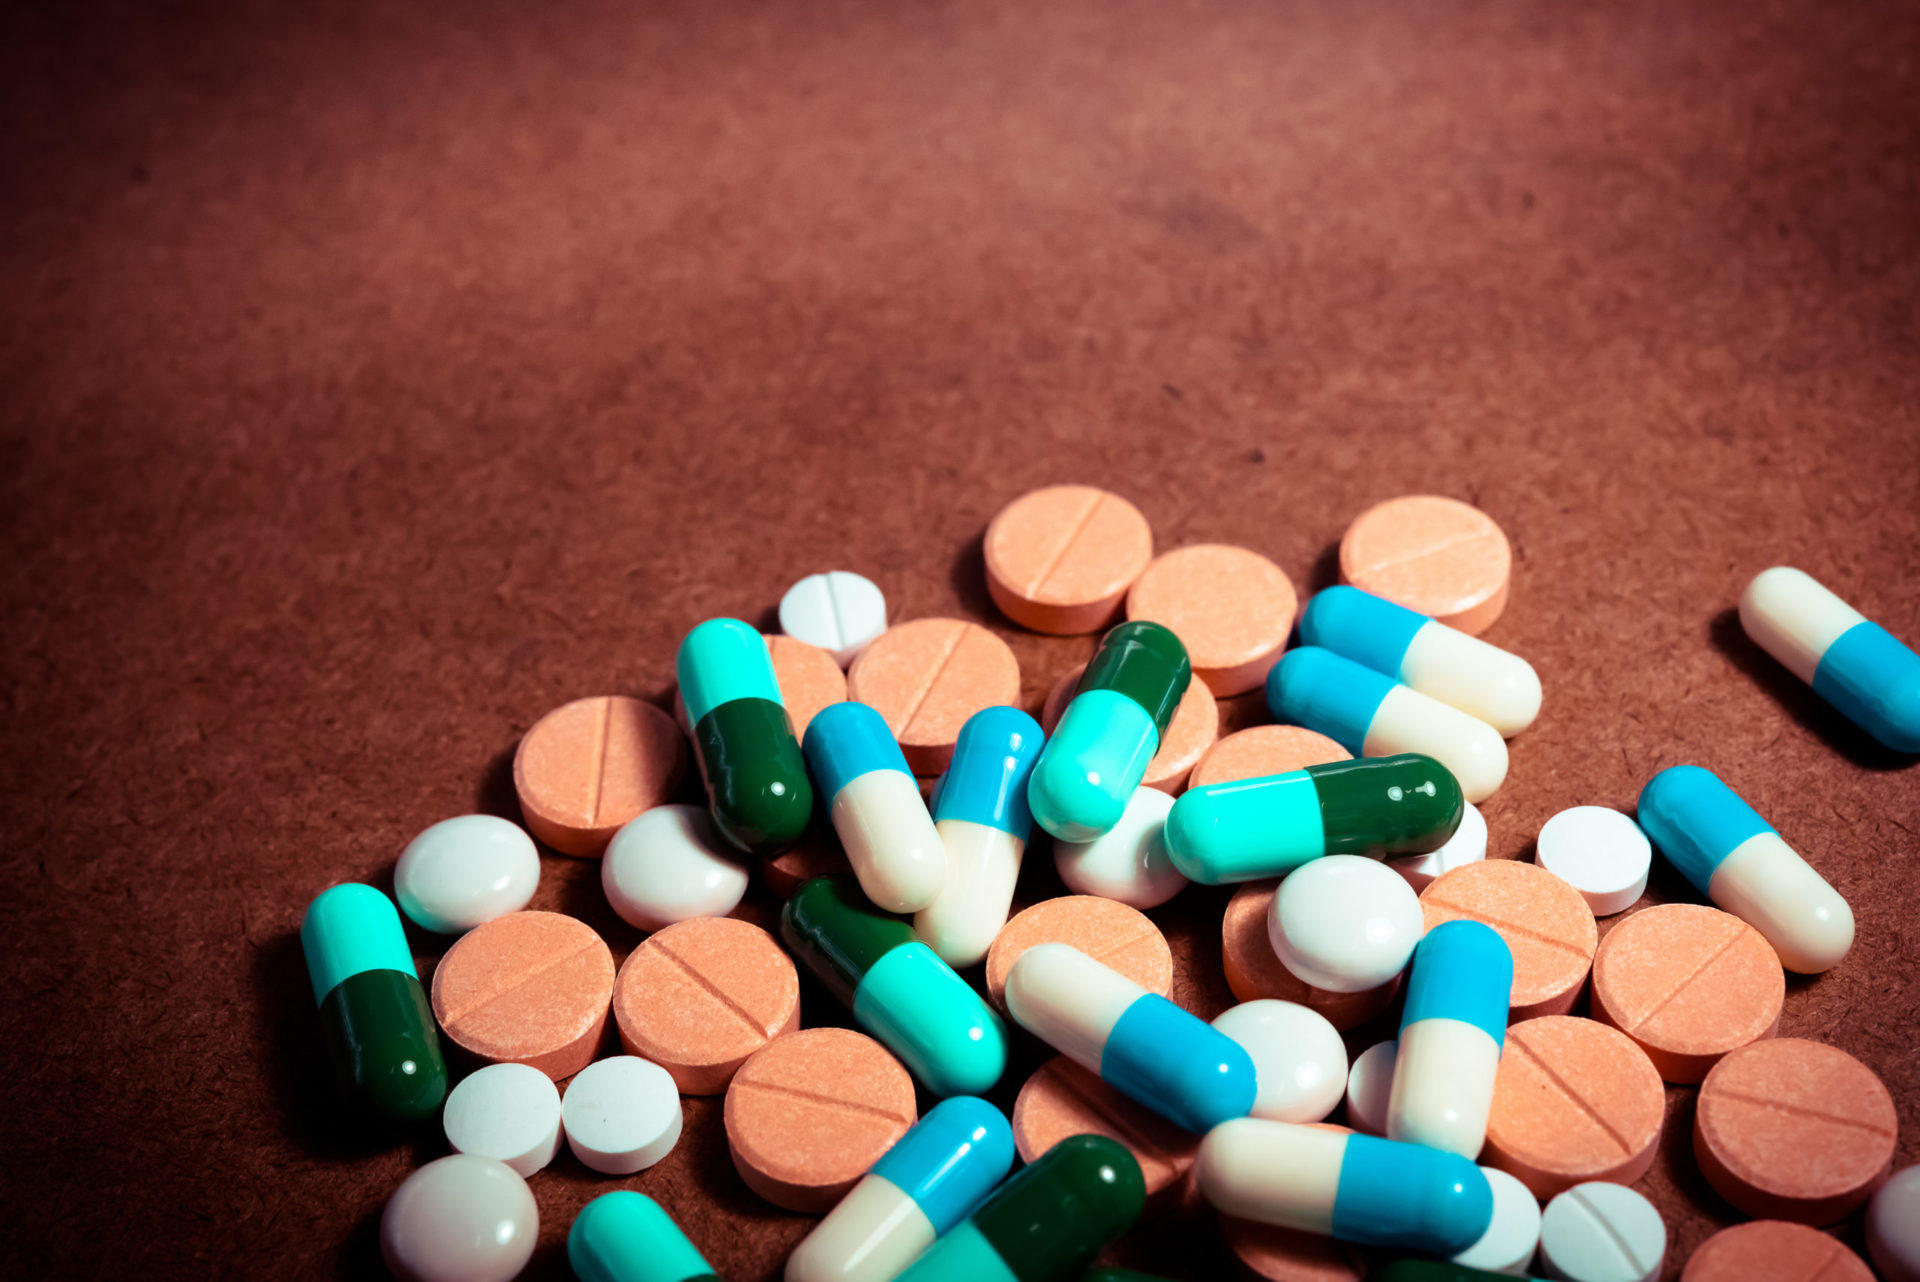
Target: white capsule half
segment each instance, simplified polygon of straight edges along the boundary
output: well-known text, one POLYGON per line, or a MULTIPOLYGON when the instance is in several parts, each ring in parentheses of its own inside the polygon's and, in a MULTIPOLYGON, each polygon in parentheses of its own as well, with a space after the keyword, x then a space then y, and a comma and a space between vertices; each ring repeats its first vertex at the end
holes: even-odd
POLYGON ((1207 1201, 1224 1214, 1322 1235, 1330 1235, 1348 1137, 1340 1132, 1250 1118, 1228 1121, 1214 1128, 1202 1143, 1196 1165, 1199 1185, 1207 1201))
POLYGON ((1387 1137, 1476 1159, 1483 1145, 1502 1048, 1480 1027, 1453 1019, 1431 1018, 1418 1021, 1400 1030, 1387 1117, 1387 1137))
POLYGON ((945 819, 934 825, 945 852, 946 869, 943 882, 933 900, 914 917, 915 932, 944 961, 958 969, 981 961, 1008 917, 1025 846, 1023 839, 1006 830, 967 820, 945 819))
POLYGON ((794 1250, 785 1266, 785 1282, 890 1282, 935 1240, 934 1226, 914 1199, 890 1181, 869 1172, 854 1187, 794 1250))
POLYGON ((1436 759, 1457 778, 1466 801, 1477 803, 1489 797, 1503 782, 1508 769, 1508 752, 1504 739, 1491 725, 1406 685, 1396 685, 1385 694, 1370 720, 1360 755, 1370 757, 1416 752, 1436 759))
POLYGON ((876 906, 893 913, 916 912, 930 904, 939 893, 946 873, 947 854, 913 776, 894 769, 875 769, 847 781, 834 797, 829 814, 862 889, 876 906))
POLYGON ((1400 662, 1400 679, 1404 684, 1492 726, 1501 736, 1512 737, 1530 726, 1539 713, 1543 692, 1538 675, 1527 660, 1439 622, 1431 621, 1417 631, 1400 662))
POLYGON ((1005 998, 1008 1011, 1019 1024, 1080 1065, 1098 1075, 1109 1035, 1127 1009, 1146 994, 1147 990, 1079 950, 1063 943, 1043 943, 1029 948, 1018 957, 1007 975, 1005 998))
POLYGON ((1754 926, 1774 948, 1785 968, 1804 975, 1824 972, 1839 962, 1851 948, 1855 932, 1855 921, 1848 902, 1774 831, 1757 833, 1732 850, 1713 872, 1707 889, 1709 898, 1718 906, 1754 926))
POLYGON ((1867 618, 1805 572, 1791 567, 1774 567, 1757 575, 1742 594, 1739 604, 1740 621, 1748 636, 1805 683, 1812 684, 1817 667, 1831 645, 1867 618))

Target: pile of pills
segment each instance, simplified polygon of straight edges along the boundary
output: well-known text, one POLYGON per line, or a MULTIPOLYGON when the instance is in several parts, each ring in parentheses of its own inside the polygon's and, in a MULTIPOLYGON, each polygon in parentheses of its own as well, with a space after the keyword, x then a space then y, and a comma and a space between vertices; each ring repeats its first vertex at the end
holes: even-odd
MULTIPOLYGON (((1834 1046, 1778 1035, 1787 971, 1814 976, 1843 962, 1854 939, 1849 905, 1726 781, 1689 764, 1646 782, 1635 814, 1575 805, 1544 824, 1531 862, 1488 859, 1484 802, 1508 775, 1507 741, 1539 716, 1542 686, 1528 662, 1479 638, 1509 602, 1511 548, 1491 517, 1451 498, 1408 496, 1361 513, 1340 542, 1341 582, 1301 605, 1284 572, 1253 550, 1204 544, 1155 556, 1149 523, 1124 497, 1063 485, 1023 495, 993 519, 983 541, 991 599, 1014 624, 1049 634, 1102 634, 1091 660, 1052 688, 1039 721, 1018 707, 1019 666, 1006 644, 979 623, 948 618, 889 623, 881 589, 845 570, 806 577, 778 605, 779 637, 722 617, 690 627, 678 653, 675 715, 631 697, 585 697, 548 713, 525 734, 512 765, 524 825, 473 814, 429 826, 399 856, 393 900, 365 884, 333 885, 312 900, 300 933, 330 1055, 351 1108, 396 1132, 438 1121, 453 1153, 418 1168, 390 1197, 380 1230, 388 1266, 408 1282, 488 1282, 517 1275, 538 1236, 531 1180, 565 1149, 588 1171, 631 1182, 680 1141, 683 1095, 724 1096, 724 1134, 740 1181, 774 1207, 824 1217, 787 1260, 787 1282, 1141 1279, 1091 1262, 1142 1216, 1215 1210, 1223 1240, 1248 1277, 1456 1282, 1533 1272, 1570 1282, 1651 1282, 1666 1264, 1666 1226, 1632 1185, 1652 1164, 1665 1121, 1665 1083, 1697 1087, 1691 1149, 1706 1183, 1751 1220, 1714 1236, 1685 1263, 1687 1281, 1869 1276, 1864 1263, 1821 1229, 1862 1211, 1875 1264, 1895 1282, 1920 1281, 1920 1167, 1891 1175, 1896 1109, 1874 1072, 1834 1046), (1174 1002, 1172 952, 1148 916, 1192 882, 1236 887, 1223 915, 1221 964, 1236 1005, 1209 1024, 1174 1002), (560 855, 600 859, 608 905, 647 937, 618 968, 604 939, 571 915, 527 910, 541 874, 537 841, 560 855), (1011 914, 1024 854, 1043 840, 1069 893, 1011 914), (1710 903, 1645 906, 1598 932, 1642 900, 1656 850, 1710 903), (1219 700, 1258 691, 1277 722, 1221 738, 1219 700), (423 988, 399 914, 454 941, 423 988), (784 903, 775 934, 733 917, 755 874, 784 903), (804 1025, 803 967, 859 1028, 804 1025), (1398 1008, 1397 1033, 1350 1056, 1343 1037, 1398 1008), (1022 1062, 1037 1062, 1007 1116, 983 1098, 1022 1062), (691 762, 707 804, 670 803, 691 762)), ((1920 752, 1920 658, 1800 571, 1777 567, 1755 577, 1739 604, 1748 634, 1822 696, 1892 749, 1920 752)), ((567 1257, 587 1282, 683 1282, 716 1274, 658 1203, 624 1186, 590 1201, 571 1226, 567 1257)))

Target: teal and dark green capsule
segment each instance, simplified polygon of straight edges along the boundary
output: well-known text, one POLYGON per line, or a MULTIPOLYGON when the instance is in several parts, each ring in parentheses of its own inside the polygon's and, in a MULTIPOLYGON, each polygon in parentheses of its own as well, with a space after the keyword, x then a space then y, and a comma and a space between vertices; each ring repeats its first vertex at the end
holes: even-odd
POLYGON ((739 619, 714 618, 697 625, 680 644, 676 665, 679 688, 693 732, 695 751, 715 825, 728 842, 750 855, 772 856, 793 845, 805 831, 813 806, 813 792, 803 757, 781 696, 764 637, 739 619))
POLYGON ((587 1203, 575 1218, 568 1235, 566 1256, 574 1274, 581 1282, 718 1282, 718 1275, 664 1209, 651 1198, 627 1189, 604 1194, 587 1203))

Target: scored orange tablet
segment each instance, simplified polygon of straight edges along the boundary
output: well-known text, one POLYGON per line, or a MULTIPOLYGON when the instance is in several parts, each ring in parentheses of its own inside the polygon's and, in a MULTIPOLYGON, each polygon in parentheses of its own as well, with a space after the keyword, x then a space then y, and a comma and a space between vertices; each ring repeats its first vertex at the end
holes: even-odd
POLYGON ((847 698, 873 707, 885 719, 915 775, 936 775, 948 767, 961 727, 976 712, 997 705, 1019 705, 1020 677, 1017 661, 1005 642, 980 625, 956 619, 928 618, 890 627, 855 660, 847 676, 847 698))
POLYGON ((696 917, 670 925, 643 940, 619 970, 613 997, 613 1012, 624 1049, 665 1068, 683 1095, 720 1094, 746 1058, 780 1035, 799 1029, 800 997, 796 966, 769 933, 747 922, 729 918, 696 917))
POLYGON ((1552 1015, 1510 1025, 1500 1061, 1481 1163, 1512 1173, 1539 1199, 1546 1202, 1572 1186, 1594 1180, 1630 1185, 1652 1165, 1664 1118, 1665 1094, 1661 1079, 1641 1049, 1619 1031, 1591 1020, 1552 1015))
POLYGON ((431 978, 431 1008, 448 1039, 482 1061, 525 1063, 560 1081, 585 1067, 595 1055, 608 1017, 615 976, 610 949, 590 927, 576 919, 554 912, 520 911, 486 922, 461 937, 440 961, 431 978))
POLYGON ((1342 581, 1474 636, 1484 631, 1498 618, 1508 599, 1512 554, 1506 535, 1488 515, 1467 503, 1443 496, 1419 495, 1386 500, 1362 513, 1347 530, 1338 549, 1342 581))
POLYGON ((1006 617, 1033 631, 1061 635, 1097 632, 1116 621, 1127 592, 1152 559, 1152 535, 1146 520, 1135 506, 1117 495, 1086 486, 1063 485, 1028 492, 1003 508, 988 526, 983 543, 989 593, 1006 617))
POLYGON ((622 695, 575 700, 543 716, 522 738, 513 758, 513 778, 526 826, 535 837, 562 854, 597 858, 618 829, 641 813, 668 800, 686 771, 690 749, 672 718, 654 705, 622 695))
POLYGON ((1512 954, 1514 970, 1510 1000, 1510 1022, 1570 1012, 1584 989, 1598 942, 1597 923, 1581 892, 1537 865, 1510 860, 1487 860, 1458 866, 1436 878, 1419 894, 1427 930, 1457 917, 1478 920, 1498 932, 1512 954))
POLYGON ((1284 573, 1272 561, 1248 549, 1216 544, 1185 547, 1156 558, 1128 592, 1126 611, 1129 620, 1149 620, 1163 624, 1179 638, 1187 650, 1195 678, 1204 682, 1218 697, 1231 697, 1260 687, 1284 650, 1297 610, 1297 594, 1284 573))
POLYGON ((985 978, 990 999, 1004 1010, 1006 977, 1018 957, 1034 945, 1056 942, 1068 944, 1162 997, 1171 997, 1173 970, 1171 950, 1163 934, 1145 914, 1117 901, 1094 896, 1074 895, 1044 901, 1015 914, 996 936, 985 961, 985 978))

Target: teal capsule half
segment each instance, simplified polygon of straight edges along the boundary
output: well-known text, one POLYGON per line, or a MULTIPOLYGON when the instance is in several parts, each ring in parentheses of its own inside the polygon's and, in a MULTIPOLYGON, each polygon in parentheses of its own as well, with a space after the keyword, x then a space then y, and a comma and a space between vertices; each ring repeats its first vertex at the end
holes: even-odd
POLYGON ((633 1191, 621 1190, 601 1195, 586 1204, 574 1219, 567 1240, 568 1261, 579 1282, 719 1282, 717 1274, 669 1215, 655 1200, 633 1191))
POLYGON ((713 820, 724 839, 749 855, 770 856, 791 847, 804 833, 813 809, 813 792, 802 753, 783 702, 764 638, 745 622, 718 617, 699 624, 683 640, 676 659, 676 671, 713 820))

